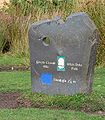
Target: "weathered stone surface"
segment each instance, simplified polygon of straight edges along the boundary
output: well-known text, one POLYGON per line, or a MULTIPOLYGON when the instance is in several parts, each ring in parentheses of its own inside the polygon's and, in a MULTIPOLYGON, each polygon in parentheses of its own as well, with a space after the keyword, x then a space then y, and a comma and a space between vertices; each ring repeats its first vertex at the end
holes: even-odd
POLYGON ((61 19, 48 20, 39 22, 31 25, 29 31, 29 38, 31 66, 32 87, 32 91, 35 92, 40 92, 48 94, 67 94, 69 95, 79 93, 86 93, 91 91, 94 68, 96 56, 96 50, 97 44, 99 39, 97 29, 96 27, 88 15, 82 12, 83 13, 76 13, 69 16, 65 22, 61 22, 61 19))

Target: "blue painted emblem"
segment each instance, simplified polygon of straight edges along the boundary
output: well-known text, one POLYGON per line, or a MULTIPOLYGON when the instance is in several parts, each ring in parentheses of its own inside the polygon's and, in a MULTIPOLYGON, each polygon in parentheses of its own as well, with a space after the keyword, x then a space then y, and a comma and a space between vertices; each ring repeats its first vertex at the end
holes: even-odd
POLYGON ((53 76, 52 74, 48 73, 42 73, 40 76, 41 83, 47 85, 51 85, 52 84, 53 76))

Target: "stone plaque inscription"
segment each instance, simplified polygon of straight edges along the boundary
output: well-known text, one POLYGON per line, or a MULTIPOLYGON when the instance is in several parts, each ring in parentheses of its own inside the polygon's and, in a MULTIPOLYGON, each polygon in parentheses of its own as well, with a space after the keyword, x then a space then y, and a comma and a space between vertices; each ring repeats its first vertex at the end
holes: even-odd
POLYGON ((39 92, 49 94, 59 94, 70 95, 78 93, 86 93, 91 91, 93 78, 93 74, 96 56, 96 49, 99 37, 98 38, 98 33, 96 27, 93 22, 86 13, 74 13, 67 18, 65 22, 61 22, 61 19, 47 20, 32 24, 29 29, 29 35, 30 55, 31 67, 32 87, 32 91, 35 92, 39 92))

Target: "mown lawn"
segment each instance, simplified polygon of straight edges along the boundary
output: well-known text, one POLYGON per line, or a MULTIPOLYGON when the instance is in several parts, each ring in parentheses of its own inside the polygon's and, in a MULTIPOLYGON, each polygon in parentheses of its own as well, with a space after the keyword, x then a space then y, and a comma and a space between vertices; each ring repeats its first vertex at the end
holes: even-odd
POLYGON ((0 120, 13 120, 11 119, 18 120, 48 120, 85 120, 83 119, 90 120, 105 120, 105 116, 90 115, 85 113, 79 112, 78 111, 84 110, 84 111, 92 113, 97 111, 101 111, 105 112, 105 68, 97 68, 95 71, 95 73, 93 85, 93 91, 91 94, 87 95, 82 94, 71 96, 60 96, 62 95, 49 96, 44 94, 34 93, 31 92, 31 83, 30 72, 26 71, 28 72, 0 72, 0 92, 18 92, 22 93, 22 99, 26 98, 32 101, 34 107, 37 106, 42 107, 42 106, 46 109, 23 108, 19 108, 11 110, 12 109, 1 109, 0 112, 0 120), (48 108, 59 108, 59 110, 48 110, 48 108), (71 111, 74 110, 75 112, 71 111))
POLYGON ((31 92, 31 85, 30 72, 21 72, 23 71, 19 72, 15 71, 17 72, 0 72, 0 92, 8 92, 6 91, 11 92, 16 92, 14 91, 23 92, 28 92, 26 91, 31 92))
POLYGON ((6 65, 4 66, 9 65, 19 65, 17 66, 24 65, 29 65, 29 58, 28 54, 25 58, 25 55, 24 57, 21 55, 14 55, 10 53, 4 55, 2 54, 0 54, 0 67, 2 65, 6 65))
POLYGON ((105 120, 105 117, 94 115, 89 115, 85 113, 77 112, 62 110, 54 110, 42 109, 26 108, 23 108, 19 109, 12 109, 14 110, 6 109, 0 110, 0 120, 105 120))

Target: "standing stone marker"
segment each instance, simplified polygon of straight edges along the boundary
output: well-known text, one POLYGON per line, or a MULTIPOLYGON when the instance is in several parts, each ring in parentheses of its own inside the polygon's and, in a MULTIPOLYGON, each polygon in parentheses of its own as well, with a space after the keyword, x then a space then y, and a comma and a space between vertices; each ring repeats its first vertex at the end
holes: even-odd
POLYGON ((78 13, 75 13, 71 15, 67 18, 65 22, 62 22, 61 19, 48 20, 39 22, 31 25, 29 31, 29 38, 31 66, 32 87, 32 91, 35 92, 39 92, 49 94, 59 94, 70 95, 78 93, 87 93, 91 91, 92 87, 93 76, 94 68, 96 57, 96 49, 99 38, 96 26, 94 24, 87 14, 86 14, 82 12, 78 13))

